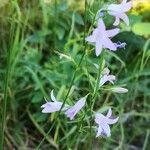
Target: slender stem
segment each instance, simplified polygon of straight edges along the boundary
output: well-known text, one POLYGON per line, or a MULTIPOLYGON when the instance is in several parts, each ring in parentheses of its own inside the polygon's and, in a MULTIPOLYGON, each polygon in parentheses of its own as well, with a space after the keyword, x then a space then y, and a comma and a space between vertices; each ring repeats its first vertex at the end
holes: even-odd
POLYGON ((93 103, 91 109, 93 110, 94 105, 97 92, 99 88, 100 77, 102 70, 102 65, 105 51, 104 53, 104 49, 103 52, 102 52, 99 64, 99 68, 97 78, 96 84, 95 88, 93 92, 92 101, 93 103))
MULTIPOLYGON (((83 60, 86 53, 87 43, 85 40, 86 32, 86 19, 87 21, 86 14, 87 4, 87 0, 85 0, 85 14, 84 25, 85 23, 84 30, 84 35, 83 39, 84 49, 84 53, 83 53, 79 63, 75 71, 72 79, 67 93, 64 100, 62 105, 55 119, 55 120, 51 126, 51 127, 46 134, 46 136, 49 134, 55 125, 60 114, 62 110, 62 109, 64 106, 69 95, 75 79, 77 72, 81 65, 83 60)), ((44 141, 45 139, 45 135, 39 144, 36 148, 36 150, 38 150, 44 141)))
POLYGON ((150 133, 150 130, 147 130, 145 139, 144 144, 142 150, 146 150, 147 147, 148 149, 148 141, 150 133))
MULTIPOLYGON (((103 57, 104 53, 103 55, 104 52, 102 52, 99 64, 99 68, 96 82, 96 85, 93 92, 90 105, 91 110, 90 111, 90 121, 91 119, 92 120, 93 115, 92 117, 93 108, 95 103, 95 101, 96 97, 98 89, 99 89, 100 76, 102 71, 103 57)), ((91 121, 90 122, 90 149, 92 150, 93 149, 92 144, 92 121, 91 121)))

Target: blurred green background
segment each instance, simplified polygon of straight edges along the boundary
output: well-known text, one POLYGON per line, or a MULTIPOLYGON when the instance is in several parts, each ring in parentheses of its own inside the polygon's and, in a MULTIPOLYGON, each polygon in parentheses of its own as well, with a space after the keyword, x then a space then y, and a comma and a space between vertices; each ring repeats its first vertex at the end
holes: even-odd
MULTIPOLYGON (((52 124, 55 118, 55 114, 42 114, 40 106, 45 102, 43 96, 48 97, 50 91, 54 89, 58 99, 63 99, 68 88, 77 65, 83 53, 84 47, 83 41, 84 29, 86 27, 86 35, 91 24, 93 16, 104 4, 112 2, 108 0, 88 0, 88 8, 85 14, 84 0, 0 0, 0 58, 0 114, 2 111, 2 103, 4 96, 4 88, 6 84, 5 77, 8 76, 8 99, 6 121, 7 123, 5 131, 5 149, 8 150, 15 148, 19 150, 26 150, 35 149, 52 124), (86 25, 84 23, 85 16, 87 16, 87 20, 86 25), (9 70, 7 75, 5 70, 9 70)), ((112 40, 127 43, 126 49, 119 50, 115 54, 107 50, 106 63, 114 75, 116 74, 118 79, 117 84, 124 85, 129 89, 128 93, 123 95, 113 94, 109 92, 101 92, 96 102, 95 110, 99 110, 103 106, 113 106, 114 114, 119 114, 120 118, 120 122, 112 127, 112 137, 107 139, 99 138, 95 138, 95 132, 92 133, 93 150, 103 149, 109 150, 113 149, 130 150, 148 150, 150 146, 150 63, 149 59, 150 55, 150 0, 133 0, 133 9, 129 12, 130 26, 126 27, 124 23, 120 24, 121 33, 112 40)), ((83 149, 88 149, 90 138, 88 126, 89 122, 81 123, 80 119, 71 122, 61 114, 56 125, 41 147, 42 150, 53 149, 60 149, 69 150, 74 149, 78 150, 83 149)), ((73 103, 73 101, 89 92, 88 82, 95 80, 96 68, 92 65, 100 60, 95 56, 94 51, 90 45, 87 49, 87 56, 81 67, 78 71, 75 81, 68 99, 68 103, 73 103), (87 69, 90 73, 90 76, 87 72, 87 69)), ((104 19, 108 28, 111 28, 114 18, 106 16, 104 19)))

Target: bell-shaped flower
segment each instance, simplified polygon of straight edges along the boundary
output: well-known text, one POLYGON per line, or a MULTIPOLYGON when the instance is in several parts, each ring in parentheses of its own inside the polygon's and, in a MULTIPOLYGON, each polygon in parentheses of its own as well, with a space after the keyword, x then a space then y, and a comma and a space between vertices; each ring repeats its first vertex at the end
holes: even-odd
POLYGON ((115 45, 110 39, 111 38, 118 34, 119 33, 119 29, 117 28, 109 30, 106 30, 105 24, 104 23, 102 19, 99 19, 98 22, 98 27, 95 29, 94 30, 92 34, 93 35, 88 36, 86 39, 86 41, 90 42, 93 46, 94 44, 96 48, 96 56, 99 56, 103 48, 107 48, 113 51, 116 51, 117 49, 115 45))
MULTIPOLYGON (((46 103, 41 106, 41 108, 43 108, 42 112, 45 113, 50 113, 58 111, 61 109, 63 103, 58 101, 55 97, 52 89, 51 94, 51 98, 52 102, 48 102, 46 99, 46 103)), ((64 111, 68 109, 69 107, 69 105, 65 104, 65 105, 62 109, 62 111, 64 111)))
POLYGON ((115 16, 115 21, 113 25, 117 26, 118 24, 119 26, 120 20, 121 19, 128 25, 129 25, 129 21, 128 17, 125 13, 130 10, 132 6, 132 2, 130 1, 131 2, 127 2, 127 0, 123 0, 121 4, 113 4, 109 5, 107 9, 108 9, 108 13, 113 16, 115 16))
POLYGON ((113 85, 114 83, 114 82, 116 79, 117 78, 113 75, 109 75, 110 71, 108 68, 104 68, 104 69, 100 78, 99 87, 100 87, 106 83, 108 81, 112 83, 113 85))
POLYGON ((68 109, 65 113, 68 118, 70 118, 70 120, 73 120, 75 116, 82 108, 83 107, 84 107, 86 100, 87 96, 83 97, 75 103, 75 105, 68 109))
POLYGON ((111 132, 110 127, 109 125, 114 124, 118 121, 119 117, 114 117, 112 116, 112 112, 111 107, 108 111, 107 115, 105 117, 104 115, 100 113, 96 113, 95 117, 95 121, 98 125, 98 127, 96 137, 100 136, 104 136, 107 137, 111 136, 111 132))

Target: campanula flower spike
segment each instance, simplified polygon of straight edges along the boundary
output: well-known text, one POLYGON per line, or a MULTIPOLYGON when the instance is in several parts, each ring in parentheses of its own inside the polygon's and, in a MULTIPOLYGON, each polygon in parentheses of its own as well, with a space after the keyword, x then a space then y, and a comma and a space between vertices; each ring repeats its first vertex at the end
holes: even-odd
POLYGON ((96 137, 102 136, 109 137, 111 136, 111 132, 110 127, 109 125, 114 124, 118 121, 119 117, 114 117, 112 116, 112 112, 111 107, 108 111, 107 115, 105 117, 104 115, 100 113, 96 113, 95 117, 95 121, 98 125, 98 129, 97 132, 96 137))
POLYGON ((99 87, 100 87, 105 84, 105 83, 109 81, 110 82, 113 84, 114 84, 114 82, 116 79, 117 78, 113 75, 109 75, 110 71, 108 68, 104 68, 104 69, 100 78, 99 87))
POLYGON ((132 2, 130 1, 131 2, 127 2, 127 0, 123 0, 121 4, 113 4, 109 5, 107 9, 108 9, 108 13, 113 16, 115 17, 115 21, 113 25, 115 26, 119 25, 120 21, 121 18, 127 25, 129 25, 129 21, 128 17, 125 13, 130 10, 132 6, 132 2))
MULTIPOLYGON (((97 26, 93 31, 91 35, 85 38, 86 41, 95 46, 95 50, 96 56, 100 55, 103 49, 108 49, 112 51, 116 51, 118 49, 123 48, 125 49, 126 44, 124 41, 123 43, 119 41, 115 43, 113 43, 111 39, 119 33, 120 29, 118 28, 107 30, 104 22, 102 18, 105 16, 106 12, 110 15, 115 17, 115 21, 113 25, 117 26, 120 22, 120 19, 124 21, 128 26, 129 24, 129 20, 127 14, 126 16, 126 12, 130 10, 132 6, 132 2, 127 2, 127 0, 123 0, 121 4, 111 4, 105 7, 105 6, 97 12, 96 18, 94 18, 97 22, 97 26)), ((50 96, 52 101, 45 101, 47 102, 40 107, 43 108, 42 112, 45 113, 51 113, 59 111, 61 111, 72 121, 75 117, 81 110, 85 105, 86 101, 88 95, 79 99, 76 103, 72 106, 66 104, 65 103, 63 108, 62 109, 63 103, 63 102, 58 101, 54 95, 53 91, 52 89, 50 96)), ((95 118, 95 123, 98 125, 96 137, 103 136, 108 137, 112 136, 111 135, 110 125, 113 124, 117 123, 119 117, 113 117, 111 108, 110 108, 107 113, 108 114, 104 115, 98 112, 96 112, 94 116, 95 118)), ((106 82, 110 82, 112 85, 116 79, 116 77, 115 76, 110 74, 110 70, 108 68, 104 68, 104 69, 99 76, 100 77, 99 86, 102 90, 108 90, 112 92, 119 93, 127 93, 128 91, 126 88, 114 86, 107 89, 103 88, 101 88, 106 82)), ((91 99, 92 103, 93 108, 96 98, 95 99, 91 99)), ((97 69, 99 69, 100 65, 99 67, 97 64, 94 64, 97 69)), ((89 125, 92 126, 92 124, 89 125)), ((92 112, 94 111, 93 109, 92 112)))
POLYGON ((93 46, 94 44, 96 48, 96 56, 99 56, 101 53, 103 48, 107 48, 113 51, 116 51, 117 49, 115 45, 110 39, 111 38, 118 34, 120 30, 119 28, 112 29, 110 30, 106 30, 105 24, 104 23, 102 19, 99 19, 98 22, 98 27, 95 29, 94 30, 92 34, 93 35, 88 36, 86 39, 86 41, 90 42, 93 46))
MULTIPOLYGON (((48 102, 46 99, 46 103, 41 106, 41 108, 43 108, 42 112, 45 113, 51 113, 59 111, 61 108, 63 103, 58 101, 55 97, 52 89, 51 94, 51 96, 50 94, 52 102, 48 102)), ((65 104, 65 105, 62 110, 63 111, 67 110, 69 107, 69 105, 65 104)))
POLYGON ((75 103, 75 105, 68 109, 65 113, 68 118, 70 118, 70 120, 73 120, 77 113, 84 107, 86 100, 87 96, 83 97, 75 103))

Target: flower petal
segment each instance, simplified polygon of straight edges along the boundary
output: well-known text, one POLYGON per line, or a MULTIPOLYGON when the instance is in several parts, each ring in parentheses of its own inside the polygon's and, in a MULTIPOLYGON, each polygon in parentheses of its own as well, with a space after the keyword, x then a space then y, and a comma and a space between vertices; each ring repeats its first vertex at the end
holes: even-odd
POLYGON ((104 39, 103 37, 103 43, 104 47, 109 49, 115 51, 117 50, 115 45, 109 38, 105 37, 104 39))
POLYGON ((132 3, 130 2, 126 3, 118 4, 112 4, 108 6, 108 11, 118 12, 118 14, 121 13, 126 12, 130 10, 132 6, 132 3))
POLYGON ((111 136, 111 133, 110 128, 108 124, 103 124, 102 128, 104 133, 104 136, 109 137, 111 136))
POLYGON ((120 14, 119 16, 128 26, 129 24, 129 20, 128 16, 124 13, 122 14, 120 14))
POLYGON ((123 12, 126 12, 130 10, 132 6, 132 2, 130 1, 131 2, 123 3, 121 4, 121 8, 123 12))
POLYGON ((49 102, 48 102, 44 104, 40 107, 43 108, 47 106, 49 102))
POLYGON ((113 81, 117 80, 115 79, 117 78, 113 75, 108 75, 107 80, 113 84, 115 83, 113 81))
POLYGON ((106 116, 107 118, 108 116, 108 118, 112 116, 112 109, 110 107, 106 116))
POLYGON ((76 114, 76 109, 75 111, 74 107, 72 107, 66 111, 65 114, 69 119, 70 117, 70 120, 73 120, 76 114))
POLYGON ((62 105, 62 103, 60 102, 49 102, 45 104, 40 107, 45 108, 41 111, 44 113, 50 113, 54 112, 59 111, 62 105))
POLYGON ((57 101, 54 95, 53 89, 51 92, 51 97, 52 101, 55 101, 53 102, 57 101))
POLYGON ((102 131, 102 128, 99 124, 99 128, 98 126, 96 137, 99 137, 101 135, 102 131))
POLYGON ((75 116, 82 108, 85 104, 87 96, 86 96, 84 97, 83 97, 79 100, 77 101, 75 105, 68 109, 65 113, 68 118, 70 118, 70 120, 73 120, 75 116))
POLYGON ((94 35, 91 35, 85 38, 85 40, 89 42, 93 43, 97 40, 96 39, 94 35))
POLYGON ((97 124, 101 124, 102 122, 106 122, 106 118, 107 119, 104 115, 100 113, 96 113, 95 116, 95 121, 97 124))
POLYGON ((96 42, 96 56, 99 56, 101 54, 102 50, 102 46, 101 42, 97 41, 99 42, 96 42))
POLYGON ((119 119, 119 117, 113 118, 113 120, 110 116, 110 119, 107 120, 107 123, 110 124, 115 124, 119 119))
POLYGON ((106 32, 107 36, 109 37, 113 37, 119 33, 120 29, 118 28, 110 30, 108 30, 106 32))
POLYGON ((105 75, 101 77, 99 85, 100 86, 104 85, 108 80, 108 76, 106 75, 105 75))
POLYGON ((103 31, 107 30, 106 29, 104 22, 101 18, 99 19, 98 20, 98 28, 103 31))
POLYGON ((118 26, 120 22, 119 16, 118 18, 116 15, 115 20, 116 21, 112 24, 115 26, 118 26))

